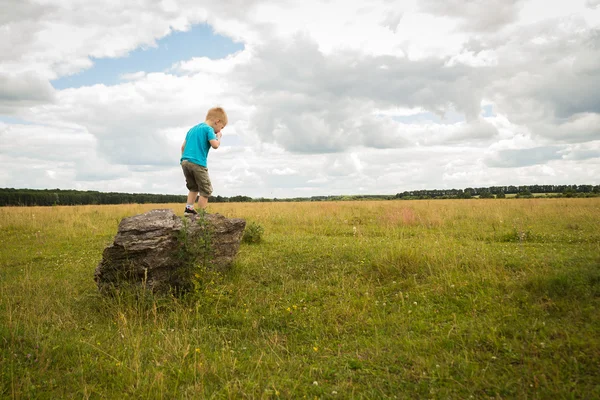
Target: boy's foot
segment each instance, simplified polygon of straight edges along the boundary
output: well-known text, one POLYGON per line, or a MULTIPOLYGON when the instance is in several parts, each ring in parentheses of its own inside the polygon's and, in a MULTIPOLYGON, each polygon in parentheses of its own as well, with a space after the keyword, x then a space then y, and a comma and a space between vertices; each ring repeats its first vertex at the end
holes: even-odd
POLYGON ((196 210, 192 208, 186 208, 184 212, 184 214, 191 215, 196 215, 198 214, 196 210))

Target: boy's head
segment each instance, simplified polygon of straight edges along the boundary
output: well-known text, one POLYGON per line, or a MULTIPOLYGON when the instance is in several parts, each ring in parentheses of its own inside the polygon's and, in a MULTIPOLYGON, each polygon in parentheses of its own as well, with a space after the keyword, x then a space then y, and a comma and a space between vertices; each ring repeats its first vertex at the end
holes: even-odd
POLYGON ((227 125, 228 119, 227 115, 224 110, 220 107, 214 107, 216 108, 211 108, 208 112, 206 116, 206 122, 218 133, 227 125))

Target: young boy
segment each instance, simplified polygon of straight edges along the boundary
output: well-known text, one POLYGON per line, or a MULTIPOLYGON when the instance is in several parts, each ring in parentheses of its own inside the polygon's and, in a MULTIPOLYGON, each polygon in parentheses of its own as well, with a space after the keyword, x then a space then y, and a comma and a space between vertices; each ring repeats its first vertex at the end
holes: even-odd
POLYGON ((208 153, 211 147, 217 149, 220 145, 220 140, 222 135, 221 130, 227 125, 228 119, 224 110, 220 107, 216 107, 209 110, 206 116, 205 121, 191 128, 187 133, 186 138, 181 147, 182 153, 181 164, 186 181, 186 185, 189 191, 184 215, 189 215, 198 214, 194 208, 194 204, 199 193, 198 205, 200 209, 205 209, 208 204, 208 199, 212 192, 212 187, 208 173, 207 162, 208 153))

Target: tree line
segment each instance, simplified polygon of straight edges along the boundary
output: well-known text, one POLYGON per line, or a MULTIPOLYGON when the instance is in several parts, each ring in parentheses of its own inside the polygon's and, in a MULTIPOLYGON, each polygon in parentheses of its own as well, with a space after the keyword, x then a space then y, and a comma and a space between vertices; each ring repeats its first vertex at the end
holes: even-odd
POLYGON ((498 186, 458 189, 443 189, 425 190, 407 191, 395 194, 395 198, 402 199, 428 199, 439 198, 454 199, 479 197, 480 198, 503 198, 507 195, 516 195, 516 197, 533 197, 534 194, 546 194, 554 197, 558 196, 565 197, 574 197, 595 196, 600 195, 600 185, 531 185, 515 186, 512 185, 508 186, 498 186))
MULTIPOLYGON (((301 197, 280 199, 274 198, 255 198, 241 195, 229 197, 219 196, 211 196, 208 201, 212 203, 229 202, 329 201, 368 200, 390 200, 399 199, 403 200, 422 199, 465 199, 477 197, 482 198, 503 198, 507 195, 515 195, 520 198, 533 197, 534 194, 545 194, 555 197, 585 197, 600 196, 600 185, 530 185, 526 186, 498 186, 474 188, 421 190, 407 191, 393 195, 344 195, 301 197)), ((53 189, 24 189, 0 188, 0 206, 33 206, 76 205, 150 203, 186 203, 187 195, 181 195, 85 191, 53 189)))
MULTIPOLYGON (((112 204, 140 204, 185 203, 187 199, 187 195, 136 193, 107 192, 51 189, 26 189, 0 188, 0 206, 42 206, 65 205, 89 205, 112 204)), ((231 197, 215 196, 210 196, 209 202, 238 202, 253 201, 252 197, 244 196, 235 196, 231 197)))

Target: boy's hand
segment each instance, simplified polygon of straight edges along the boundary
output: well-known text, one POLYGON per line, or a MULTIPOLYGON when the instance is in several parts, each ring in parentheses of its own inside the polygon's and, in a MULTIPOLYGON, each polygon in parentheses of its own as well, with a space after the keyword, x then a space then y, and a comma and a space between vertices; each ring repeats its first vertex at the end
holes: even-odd
POLYGON ((218 140, 220 140, 222 136, 222 133, 221 132, 217 132, 216 135, 218 140))

